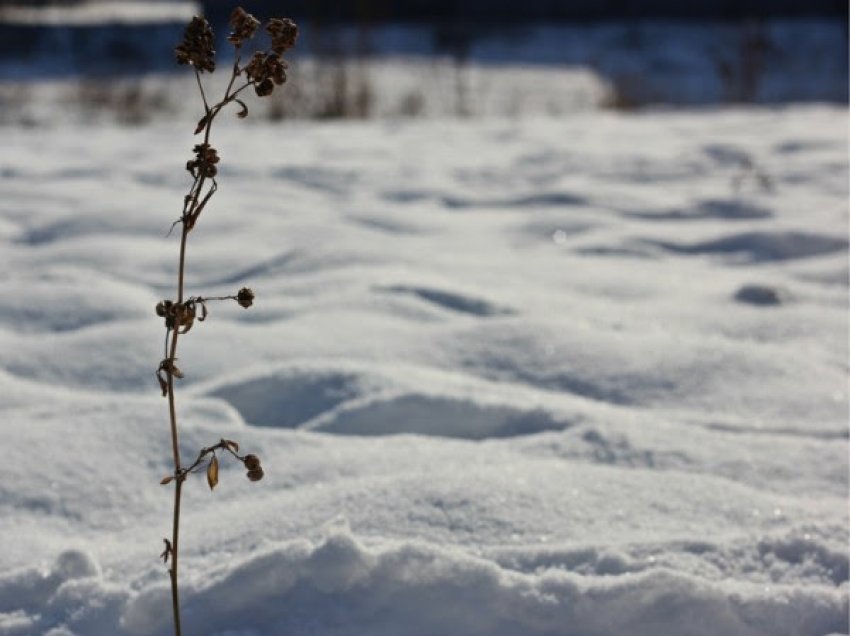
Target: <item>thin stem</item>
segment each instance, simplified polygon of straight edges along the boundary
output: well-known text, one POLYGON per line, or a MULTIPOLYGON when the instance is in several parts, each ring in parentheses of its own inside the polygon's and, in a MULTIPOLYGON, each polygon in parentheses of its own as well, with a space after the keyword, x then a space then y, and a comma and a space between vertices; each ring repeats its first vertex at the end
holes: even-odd
POLYGON ((180 520, 181 497, 182 493, 183 479, 177 479, 175 489, 172 534, 171 566, 169 573, 171 582, 172 600, 172 604, 175 632, 175 636, 182 636, 181 628, 179 598, 178 575, 178 547, 180 520))
MULTIPOLYGON (((179 325, 172 329, 170 349, 165 357, 171 361, 166 371, 169 408, 170 428, 175 478, 172 533, 169 557, 171 561, 169 572, 171 584, 172 602, 175 636, 182 636, 180 615, 178 575, 179 551, 179 533, 183 483, 188 472, 182 469, 179 447, 179 440, 174 388, 173 362, 176 358, 178 339, 180 332, 179 325)), ((196 176, 184 200, 178 269, 177 294, 177 303, 182 305, 184 295, 187 237, 191 229, 190 222, 194 223, 194 219, 215 191, 215 182, 213 178, 213 188, 203 200, 199 200, 207 178, 202 169, 200 174, 196 176)), ((224 106, 236 97, 228 95, 238 71, 238 58, 229 86, 222 101, 210 108, 207 101, 197 69, 195 74, 204 104, 207 119, 203 144, 208 144, 214 119, 224 106)))
MULTIPOLYGON (((184 290, 184 280, 185 258, 186 246, 188 233, 184 220, 184 225, 181 237, 179 263, 178 277, 177 300, 178 303, 182 303, 184 290)), ((173 342, 173 347, 176 347, 176 335, 177 331, 175 328, 175 336, 173 342)), ((172 353, 172 359, 174 356, 173 351, 172 353)))
POLYGON ((233 69, 232 71, 232 75, 226 90, 224 99, 227 100, 230 95, 230 91, 236 79, 240 72, 239 65, 241 58, 240 50, 241 46, 237 44, 236 49, 233 69))
MULTIPOLYGON (((171 428, 171 436, 173 456, 175 471, 179 470, 181 466, 177 428, 176 408, 174 394, 174 375, 170 370, 167 374, 168 380, 168 390, 169 412, 171 428)), ((174 328, 172 334, 170 352, 168 356, 172 361, 176 358, 177 340, 179 335, 178 329, 174 328)))
MULTIPOLYGON (((178 570, 179 544, 179 526, 182 490, 182 479, 177 479, 175 487, 171 547, 171 565, 169 572, 171 582, 172 602, 175 632, 175 636, 181 636, 181 629, 179 603, 178 570)), ((175 473, 179 473, 181 468, 174 388, 174 375, 170 370, 167 375, 171 440, 175 473)), ((181 239, 181 252, 180 250, 178 296, 182 301, 184 271, 185 265, 185 250, 187 231, 184 223, 181 239)), ((169 356, 172 361, 176 358, 179 329, 173 328, 169 356)))
POLYGON ((210 301, 233 300, 238 300, 238 295, 229 295, 227 296, 220 296, 198 297, 190 299, 198 303, 204 303, 210 301))
POLYGON ((193 66, 197 83, 204 106, 206 114, 209 114, 210 110, 205 93, 198 69, 193 66))
POLYGON ((253 81, 249 81, 243 85, 232 94, 231 99, 231 100, 236 98, 235 97, 245 89, 249 87, 254 85, 256 83, 253 81))

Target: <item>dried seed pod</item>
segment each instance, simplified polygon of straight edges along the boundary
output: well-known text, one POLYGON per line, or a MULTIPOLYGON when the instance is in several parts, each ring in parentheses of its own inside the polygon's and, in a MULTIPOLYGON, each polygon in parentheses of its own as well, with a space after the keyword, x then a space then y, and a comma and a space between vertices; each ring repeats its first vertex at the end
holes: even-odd
POLYGON ((207 481, 209 486, 212 491, 218 483, 219 471, 219 463, 216 455, 213 455, 208 465, 207 470, 207 481))
POLYGON ((244 287, 238 291, 236 299, 239 305, 244 308, 248 308, 252 306, 255 297, 253 292, 250 288, 244 287))
POLYGON ((245 455, 244 461, 244 465, 248 471, 255 470, 260 468, 261 464, 259 457, 253 454, 245 455))
POLYGON ((248 479, 254 482, 261 480, 264 476, 264 472, 262 468, 258 466, 258 468, 248 471, 247 474, 248 479))
POLYGON ((256 94, 260 97, 264 97, 269 95, 273 92, 274 88, 274 83, 272 79, 266 78, 259 83, 255 86, 255 90, 256 94))

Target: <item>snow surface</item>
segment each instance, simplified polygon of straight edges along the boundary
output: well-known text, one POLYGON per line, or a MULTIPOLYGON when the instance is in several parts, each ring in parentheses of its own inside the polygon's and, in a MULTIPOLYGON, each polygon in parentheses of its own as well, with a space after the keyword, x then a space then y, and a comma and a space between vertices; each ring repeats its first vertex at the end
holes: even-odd
MULTIPOLYGON (((305 635, 819 635, 848 632, 847 111, 841 108, 792 108, 777 110, 582 114, 562 119, 226 125, 214 133, 221 156, 221 189, 190 238, 189 294, 228 294, 247 284, 258 293, 255 308, 219 305, 181 343, 179 401, 184 455, 227 436, 262 456, 267 478, 255 485, 226 460, 215 494, 198 477, 184 499, 182 582, 186 633, 214 636, 305 635)), ((159 124, 131 130, 108 126, 5 129, 0 171, 0 430, 9 448, 0 472, 0 635, 167 635, 171 626, 167 576, 157 557, 170 527, 171 490, 158 482, 171 469, 167 409, 154 380, 164 334, 153 304, 173 294, 177 236, 165 237, 189 181, 181 167, 195 141, 184 126, 159 124)))

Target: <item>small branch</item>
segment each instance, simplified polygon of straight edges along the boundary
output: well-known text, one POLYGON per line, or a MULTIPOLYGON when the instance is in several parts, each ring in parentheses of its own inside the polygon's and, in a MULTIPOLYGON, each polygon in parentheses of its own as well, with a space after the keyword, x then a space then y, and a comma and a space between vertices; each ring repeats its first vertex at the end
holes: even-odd
POLYGON ((210 447, 202 448, 194 462, 188 467, 180 470, 175 473, 175 478, 179 480, 185 480, 189 473, 195 472, 208 454, 213 453, 217 450, 223 450, 228 452, 241 462, 245 462, 245 457, 239 455, 234 448, 238 449, 238 444, 230 440, 221 439, 218 443, 210 447))
POLYGON ((231 101, 237 97, 242 91, 251 86, 255 86, 255 81, 249 81, 243 85, 233 93, 232 98, 231 96, 231 101))
POLYGON ((230 295, 228 296, 216 296, 198 297, 189 299, 202 304, 211 301, 236 300, 238 300, 238 295, 230 295))
POLYGON ((217 182, 213 179, 211 179, 212 185, 202 200, 195 206, 191 215, 186 218, 185 222, 187 225, 187 231, 191 231, 194 227, 197 219, 212 196, 214 195, 218 188, 217 182))
POLYGON ((230 90, 231 90, 236 78, 240 73, 239 65, 241 58, 241 45, 236 45, 236 52, 231 78, 226 89, 225 93, 224 102, 230 97, 230 90))

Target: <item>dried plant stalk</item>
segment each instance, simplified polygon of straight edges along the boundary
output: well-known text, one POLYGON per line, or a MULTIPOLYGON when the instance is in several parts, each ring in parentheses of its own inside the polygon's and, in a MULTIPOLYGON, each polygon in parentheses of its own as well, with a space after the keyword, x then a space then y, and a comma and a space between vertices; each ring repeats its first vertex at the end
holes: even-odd
POLYGON ((156 372, 160 388, 168 403, 174 471, 160 480, 163 485, 174 484, 174 498, 171 539, 164 538, 165 549, 160 556, 169 567, 175 636, 181 636, 178 574, 180 517, 183 485, 189 475, 205 468, 208 486, 213 490, 219 482, 219 459, 217 453, 229 454, 244 464, 250 481, 260 481, 264 473, 257 455, 240 455, 238 442, 224 439, 209 447, 202 448, 192 465, 184 466, 181 462, 175 399, 175 379, 183 379, 184 373, 176 366, 179 337, 188 333, 195 323, 204 321, 208 316, 207 302, 233 299, 245 309, 252 305, 255 296, 249 288, 242 288, 235 295, 210 297, 196 296, 185 298, 184 290, 187 238, 218 187, 216 179, 220 157, 210 142, 214 120, 228 104, 239 104, 238 118, 248 117, 248 107, 238 96, 251 87, 259 97, 266 97, 286 81, 286 63, 282 55, 294 45, 299 29, 290 19, 273 18, 264 26, 270 41, 267 49, 255 51, 246 64, 242 65, 242 46, 256 36, 260 22, 238 6, 230 16, 231 32, 227 39, 235 48, 235 58, 229 82, 221 99, 213 104, 208 100, 202 81, 202 73, 215 71, 214 33, 204 17, 194 17, 187 26, 183 40, 174 50, 178 63, 192 66, 205 112, 195 128, 195 135, 203 133, 203 141, 194 147, 194 157, 185 165, 193 180, 184 200, 181 216, 172 226, 181 227, 176 300, 163 300, 156 305, 156 312, 164 321, 166 332, 164 357, 156 372))

